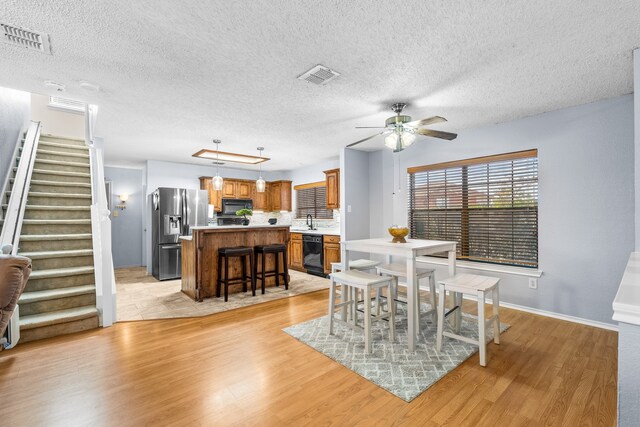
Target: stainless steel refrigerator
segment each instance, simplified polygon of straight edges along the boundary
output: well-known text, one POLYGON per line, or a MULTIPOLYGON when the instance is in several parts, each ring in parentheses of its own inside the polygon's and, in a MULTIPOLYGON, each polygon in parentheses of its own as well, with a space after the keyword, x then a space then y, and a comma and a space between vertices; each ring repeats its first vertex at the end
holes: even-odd
POLYGON ((191 227, 207 225, 208 194, 206 190, 191 190, 175 188, 158 188, 151 194, 152 233, 152 275, 159 280, 177 279, 181 277, 181 243, 178 237, 191 235, 191 227))

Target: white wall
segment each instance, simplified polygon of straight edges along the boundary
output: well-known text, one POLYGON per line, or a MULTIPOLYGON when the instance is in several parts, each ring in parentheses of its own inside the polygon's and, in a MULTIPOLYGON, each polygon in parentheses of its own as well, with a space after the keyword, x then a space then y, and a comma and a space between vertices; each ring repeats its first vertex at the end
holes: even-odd
POLYGON ((40 121, 42 126, 42 133, 71 138, 84 140, 85 136, 85 126, 84 115, 53 109, 48 106, 49 97, 44 95, 31 94, 31 112, 33 121, 40 121))
MULTIPOLYGON (((4 184, 9 176, 17 143, 20 138, 21 132, 27 129, 29 125, 30 113, 30 94, 26 92, 0 87, 0 192, 4 188, 4 184)), ((4 200, 4 196, 0 200, 4 200)))
MULTIPOLYGON (((640 252, 640 96, 635 96, 634 92, 634 117, 635 163, 635 250, 640 252)), ((640 49, 635 49, 633 53, 634 90, 640 88, 640 49)))
MULTIPOLYGON (((611 306, 629 254, 634 249, 634 174, 633 97, 629 95, 547 113, 511 122, 459 132, 459 138, 451 142, 428 139, 421 140, 399 154, 400 194, 390 194, 384 175, 371 174, 371 188, 381 187, 377 197, 370 196, 370 210, 385 209, 383 214, 370 215, 372 235, 388 226, 391 215, 395 223, 407 224, 406 171, 408 167, 537 148, 539 159, 539 268, 544 271, 537 290, 529 290, 526 277, 494 273, 501 278, 501 299, 510 303, 611 324, 612 310, 611 306)), ((371 153, 369 161, 370 169, 393 165, 392 153, 386 149, 381 153, 371 153)), ((439 268, 436 276, 443 277, 447 271, 439 268)))

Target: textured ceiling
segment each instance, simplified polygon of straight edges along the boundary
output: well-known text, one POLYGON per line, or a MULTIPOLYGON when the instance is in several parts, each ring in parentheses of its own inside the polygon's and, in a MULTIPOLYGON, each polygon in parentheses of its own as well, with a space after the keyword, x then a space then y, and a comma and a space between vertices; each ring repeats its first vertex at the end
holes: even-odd
MULTIPOLYGON (((97 133, 105 138, 107 163, 132 165, 150 159, 207 164, 190 156, 200 148, 212 148, 211 138, 222 139, 221 150, 257 154, 256 146, 265 146, 265 156, 272 158, 263 167, 270 170, 297 168, 338 154, 341 147, 374 133, 354 126, 378 126, 389 116, 388 105, 399 100, 412 104, 405 112, 417 119, 437 114, 447 117, 450 123, 432 127, 452 131, 499 122, 632 92, 632 49, 640 45, 640 1, 424 1, 214 1, 58 1, 3 0, 0 21, 51 34, 52 57, 0 43, 0 86, 47 94, 42 82, 51 79, 67 85, 66 96, 100 105, 97 133), (298 75, 319 63, 337 70, 342 76, 323 87, 296 80, 298 75), (86 93, 77 84, 84 79, 101 86, 100 93, 86 93)), ((378 138, 364 148, 382 148, 383 138, 378 138)), ((420 144, 434 144, 438 141, 424 137, 420 144)))

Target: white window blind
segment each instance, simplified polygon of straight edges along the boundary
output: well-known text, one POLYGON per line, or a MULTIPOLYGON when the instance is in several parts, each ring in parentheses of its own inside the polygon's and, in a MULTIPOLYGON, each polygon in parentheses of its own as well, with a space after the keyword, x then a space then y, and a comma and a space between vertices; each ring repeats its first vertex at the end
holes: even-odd
POLYGON ((409 168, 409 225, 412 238, 457 241, 458 259, 538 268, 538 166, 536 149, 527 151, 413 168, 409 168))
POLYGON ((305 188, 296 190, 296 218, 306 218, 307 214, 311 214, 313 218, 324 219, 331 219, 333 216, 333 211, 326 208, 326 186, 314 186, 316 187, 305 188))

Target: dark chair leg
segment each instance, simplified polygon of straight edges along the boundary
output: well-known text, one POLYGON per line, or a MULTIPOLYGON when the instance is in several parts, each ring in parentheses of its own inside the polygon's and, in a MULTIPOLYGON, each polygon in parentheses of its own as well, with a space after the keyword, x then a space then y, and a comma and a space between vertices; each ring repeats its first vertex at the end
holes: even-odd
POLYGON ((247 276, 246 271, 246 255, 243 255, 240 260, 242 265, 241 266, 242 288, 243 292, 247 292, 247 284, 246 280, 247 276))
POLYGON ((275 265, 275 283, 276 287, 279 287, 280 283, 280 276, 279 269, 280 271, 279 264, 279 255, 280 254, 276 253, 274 255, 275 261, 274 259, 275 265))
POLYGON ((266 253, 263 252, 261 255, 261 290, 262 294, 265 294, 265 283, 266 277, 265 279, 266 263, 266 253))
POLYGON ((222 273, 222 257, 220 253, 218 253, 217 273, 216 288, 216 298, 220 298, 220 292, 222 273))
POLYGON ((228 295, 229 275, 229 257, 225 257, 224 262, 225 266, 224 279, 224 301, 227 302, 228 300, 228 295))
POLYGON ((288 270, 287 261, 287 255, 286 246, 282 254, 283 256, 284 276, 285 290, 288 290, 289 280, 288 270))
POLYGON ((250 278, 251 282, 252 296, 256 296, 256 287, 254 269, 254 258, 253 254, 249 257, 251 276, 250 278))

